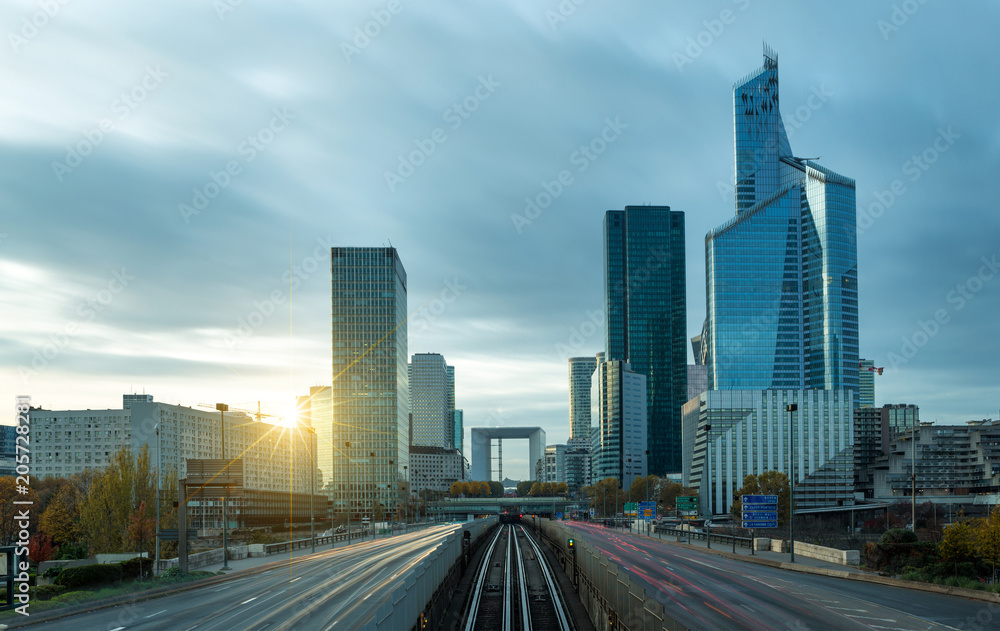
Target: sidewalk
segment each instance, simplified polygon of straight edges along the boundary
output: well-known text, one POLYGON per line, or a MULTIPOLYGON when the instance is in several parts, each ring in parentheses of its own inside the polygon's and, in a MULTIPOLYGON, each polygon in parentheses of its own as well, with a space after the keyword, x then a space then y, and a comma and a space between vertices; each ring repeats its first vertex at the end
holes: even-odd
MULTIPOLYGON (((861 574, 869 574, 859 568, 815 559, 796 553, 794 564, 790 563, 790 554, 768 551, 757 550, 751 555, 750 549, 737 545, 735 555, 731 544, 712 541, 710 552, 732 557, 738 557, 742 560, 751 561, 763 561, 770 565, 792 565, 807 568, 861 574)), ((690 547, 695 549, 709 551, 706 540, 686 537, 684 542, 678 542, 677 537, 672 533, 652 533, 652 535, 637 534, 633 528, 631 536, 657 540, 673 545, 690 547)), ((626 535, 630 534, 628 529, 615 529, 620 533, 626 535)))

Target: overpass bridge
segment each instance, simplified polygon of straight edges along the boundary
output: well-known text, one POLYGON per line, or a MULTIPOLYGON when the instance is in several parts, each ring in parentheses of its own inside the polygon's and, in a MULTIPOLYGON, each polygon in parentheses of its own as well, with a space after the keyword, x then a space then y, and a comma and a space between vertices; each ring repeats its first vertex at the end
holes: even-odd
POLYGON ((505 513, 517 513, 530 514, 551 517, 556 513, 566 513, 570 510, 578 509, 583 510, 588 507, 586 500, 573 500, 561 497, 496 497, 492 498, 447 498, 441 501, 427 503, 427 509, 429 513, 442 516, 487 515, 493 515, 505 513))

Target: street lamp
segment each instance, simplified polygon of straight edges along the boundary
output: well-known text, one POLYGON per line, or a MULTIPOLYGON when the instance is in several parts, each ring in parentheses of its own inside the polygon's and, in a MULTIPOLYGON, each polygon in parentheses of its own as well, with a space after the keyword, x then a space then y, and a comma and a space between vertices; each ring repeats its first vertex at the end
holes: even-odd
POLYGON ((408 465, 403 465, 404 473, 404 482, 406 490, 405 496, 406 498, 406 503, 404 507, 404 535, 408 530, 408 511, 410 500, 410 494, 408 472, 408 465))
POLYGON ((310 483, 309 487, 310 491, 310 521, 311 543, 311 552, 315 554, 316 550, 314 496, 315 468, 315 462, 316 432, 314 428, 304 425, 303 428, 313 435, 310 441, 310 464, 308 471, 310 483))
MULTIPOLYGON (((645 497, 647 504, 650 500, 649 495, 649 450, 647 449, 644 453, 645 459, 646 473, 645 477, 646 485, 646 497, 645 497)), ((647 530, 647 535, 650 535, 649 521, 646 522, 647 530)), ((654 504, 654 512, 655 510, 655 502, 654 504)))
POLYGON ((349 546, 351 536, 350 527, 351 511, 350 490, 351 492, 350 486, 351 468, 350 449, 351 445, 350 441, 345 441, 345 447, 347 454, 347 493, 345 493, 347 514, 347 543, 349 546))
POLYGON ((911 476, 911 528, 912 532, 916 533, 915 508, 916 489, 915 482, 915 468, 916 436, 916 425, 915 423, 911 432, 911 476))
POLYGON ((794 517, 794 498, 795 476, 795 464, 794 460, 795 444, 794 422, 793 421, 792 413, 797 410, 797 403, 786 404, 786 410, 789 414, 790 437, 789 452, 790 487, 789 508, 789 539, 790 561, 794 563, 794 531, 793 527, 794 517))
POLYGON ((159 423, 154 426, 156 436, 157 458, 157 467, 156 471, 157 479, 156 521, 156 549, 154 570, 154 574, 158 575, 159 562, 160 558, 160 513, 161 491, 161 465, 162 461, 161 457, 159 423))
POLYGON ((375 481, 375 452, 370 452, 369 468, 370 470, 372 481, 372 491, 371 514, 370 524, 372 529, 373 541, 375 540, 375 510, 376 504, 375 481))
MULTIPOLYGON (((223 518, 223 565, 220 571, 228 571, 232 569, 228 566, 228 542, 227 533, 228 529, 227 508, 227 499, 230 487, 226 484, 222 500, 223 518)), ((224 412, 229 409, 227 404, 217 403, 216 407, 220 414, 222 453, 222 460, 226 461, 226 440, 224 416, 224 412)), ((228 464, 225 465, 228 478, 228 464)))

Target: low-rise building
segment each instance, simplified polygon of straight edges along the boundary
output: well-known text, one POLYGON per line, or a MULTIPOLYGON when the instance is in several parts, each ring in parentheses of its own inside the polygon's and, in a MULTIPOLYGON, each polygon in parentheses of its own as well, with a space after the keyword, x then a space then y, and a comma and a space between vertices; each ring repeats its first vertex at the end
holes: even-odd
POLYGON ((448 492, 453 483, 465 479, 465 461, 460 451, 456 449, 447 449, 440 447, 411 445, 410 450, 408 475, 412 493, 422 493, 425 489, 437 492, 448 492))

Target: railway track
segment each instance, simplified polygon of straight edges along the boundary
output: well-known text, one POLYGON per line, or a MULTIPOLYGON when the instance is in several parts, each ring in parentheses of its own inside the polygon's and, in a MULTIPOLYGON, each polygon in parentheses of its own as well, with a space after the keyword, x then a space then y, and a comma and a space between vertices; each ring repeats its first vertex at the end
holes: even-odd
POLYGON ((470 599, 465 614, 465 623, 462 628, 466 631, 511 631, 546 630, 571 631, 573 627, 553 573, 536 541, 522 525, 502 525, 488 545, 481 565, 477 568, 470 599))

